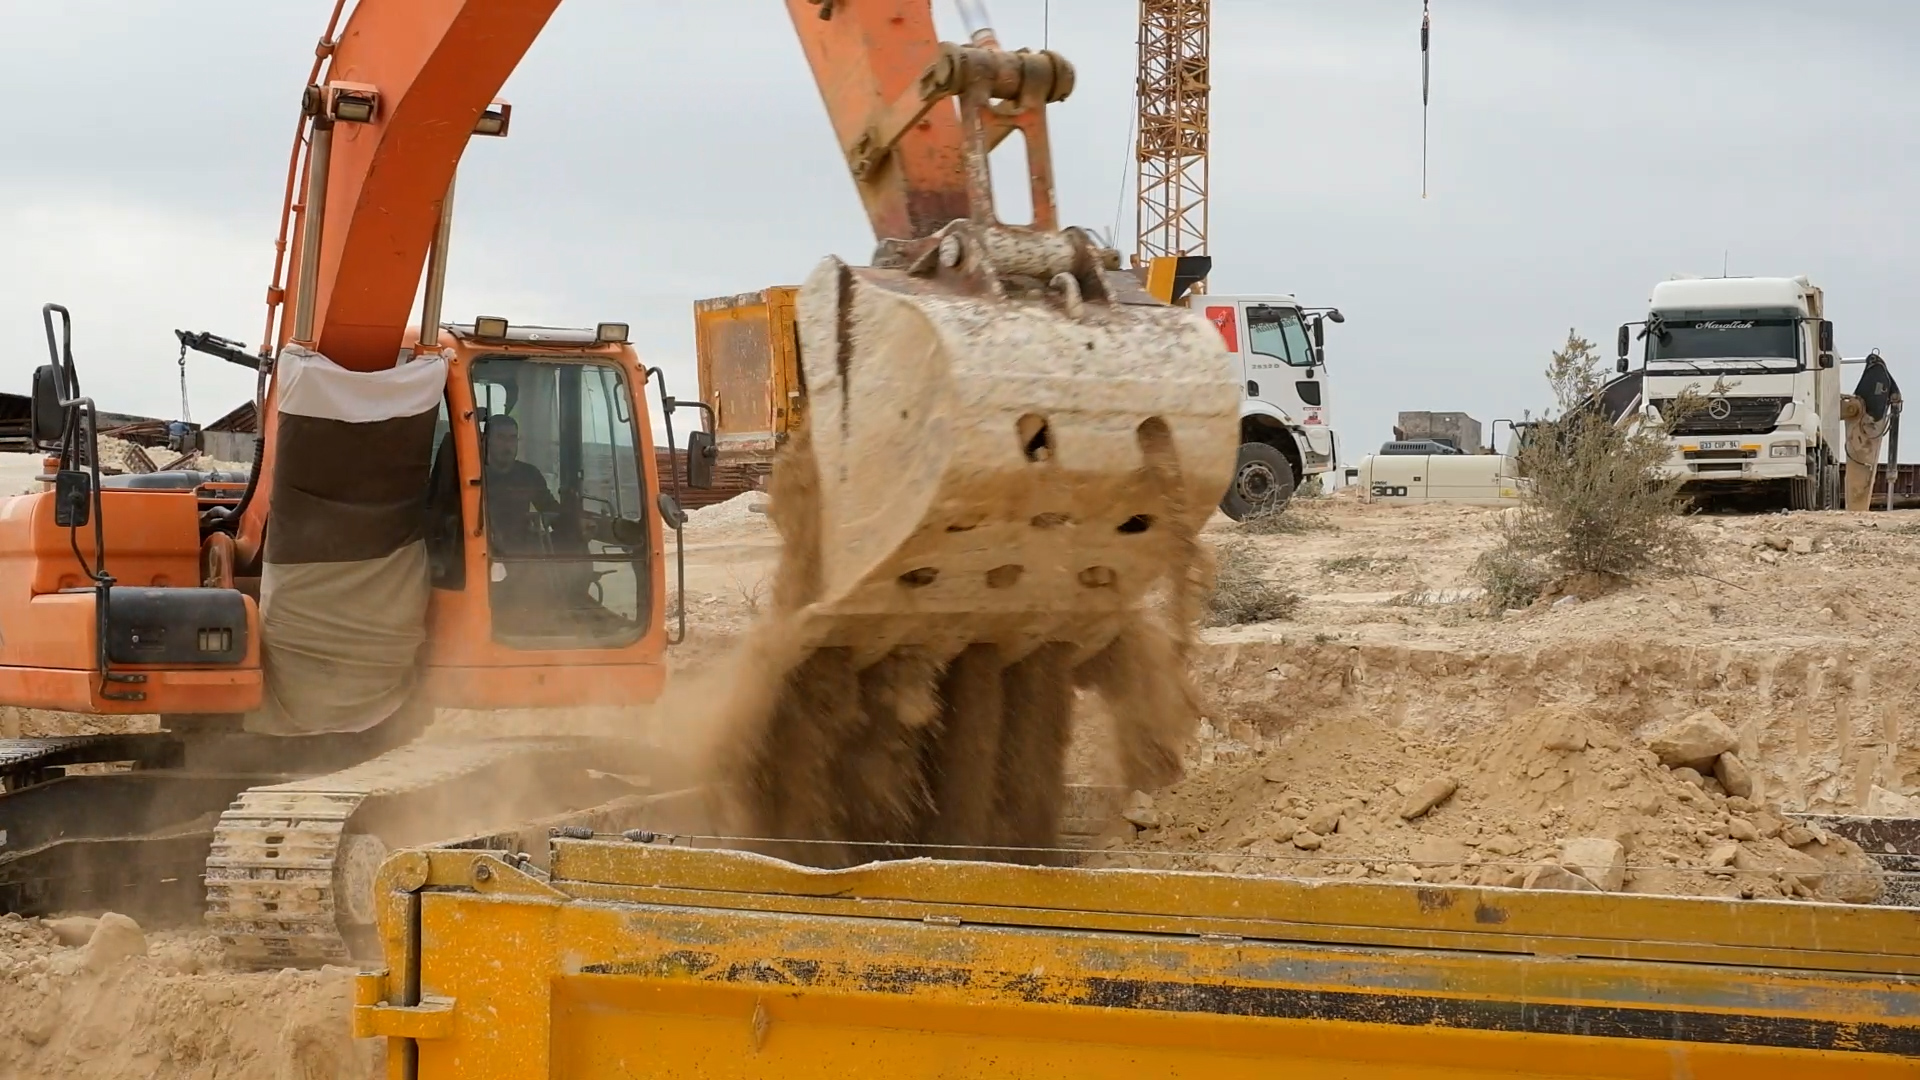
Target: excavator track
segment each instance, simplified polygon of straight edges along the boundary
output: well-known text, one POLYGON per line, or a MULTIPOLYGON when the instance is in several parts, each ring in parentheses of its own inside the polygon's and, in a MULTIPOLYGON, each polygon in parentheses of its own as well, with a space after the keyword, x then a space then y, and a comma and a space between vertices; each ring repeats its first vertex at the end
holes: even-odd
POLYGON ((129 760, 143 767, 158 767, 177 764, 179 757, 179 742, 166 733, 149 732, 129 734, 105 734, 12 739, 0 740, 0 785, 11 791, 44 778, 47 770, 73 765, 129 760))
POLYGON ((389 848, 445 840, 472 831, 603 801, 634 790, 626 781, 588 769, 608 765, 606 747, 593 740, 488 739, 470 742, 413 743, 336 773, 244 791, 219 818, 206 867, 207 924, 222 941, 232 962, 247 967, 311 966, 347 962, 371 944, 373 875, 389 848))

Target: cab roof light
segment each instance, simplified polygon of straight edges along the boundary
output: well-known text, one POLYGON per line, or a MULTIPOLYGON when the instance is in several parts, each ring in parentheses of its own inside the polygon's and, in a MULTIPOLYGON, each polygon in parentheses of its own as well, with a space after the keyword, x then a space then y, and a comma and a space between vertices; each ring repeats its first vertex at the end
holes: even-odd
POLYGON ((629 324, 622 322, 601 322, 596 325, 596 341, 601 344, 623 344, 628 342, 630 329, 629 324))
POLYGON ((476 316, 474 323, 474 336, 485 339, 503 340, 507 337, 509 330, 509 324, 507 318, 494 316, 476 316))

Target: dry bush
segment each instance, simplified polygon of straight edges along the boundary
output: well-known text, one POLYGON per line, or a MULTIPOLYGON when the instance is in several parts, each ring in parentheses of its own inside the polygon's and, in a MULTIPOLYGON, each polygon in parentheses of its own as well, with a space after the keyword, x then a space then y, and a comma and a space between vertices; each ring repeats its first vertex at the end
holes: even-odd
POLYGON ((1249 535, 1295 535, 1318 531, 1336 531, 1337 527, 1325 514, 1301 508, 1296 502, 1290 502, 1277 509, 1256 511, 1238 524, 1240 531, 1249 535))
POLYGON ((751 583, 742 580, 733 567, 728 567, 727 573, 733 589, 749 616, 758 616, 768 590, 768 580, 764 575, 756 577, 751 583))
POLYGON ((1486 591, 1487 601, 1498 609, 1518 608, 1527 606, 1540 596, 1549 583, 1549 576, 1539 561, 1525 556, 1507 543, 1503 542, 1482 553, 1471 567, 1470 574, 1486 591))
POLYGON ((1208 624, 1214 626, 1241 625, 1289 618, 1298 610, 1303 598, 1296 592, 1267 580, 1262 573, 1262 558, 1250 544, 1236 543, 1222 545, 1215 551, 1215 583, 1208 602, 1208 624))
POLYGON ((1672 425, 1693 406, 1687 394, 1658 423, 1637 416, 1616 424, 1594 402, 1599 358, 1591 343, 1570 332, 1566 346, 1555 354, 1547 372, 1563 411, 1559 418, 1542 421, 1529 430, 1519 452, 1520 473, 1531 480, 1519 506, 1500 516, 1496 546, 1477 561, 1473 572, 1493 603, 1514 608, 1534 601, 1552 582, 1583 576, 1616 582, 1687 572, 1698 556, 1698 543, 1685 526, 1679 478, 1658 475, 1672 453, 1667 439, 1672 425))
POLYGON ((1403 566, 1409 561, 1405 555, 1373 555, 1356 553, 1342 556, 1320 559, 1318 566, 1324 572, 1332 574, 1355 573, 1387 570, 1403 566))

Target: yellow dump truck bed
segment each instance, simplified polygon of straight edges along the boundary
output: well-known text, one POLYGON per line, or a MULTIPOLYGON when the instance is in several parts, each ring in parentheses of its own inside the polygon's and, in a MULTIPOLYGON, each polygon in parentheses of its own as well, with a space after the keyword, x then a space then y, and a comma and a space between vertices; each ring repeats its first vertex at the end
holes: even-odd
POLYGON ((804 409, 795 320, 796 287, 772 287, 759 291, 695 302, 696 349, 700 397, 712 411, 717 446, 722 453, 770 453, 778 441, 800 426, 804 409))
POLYGON ((611 839, 554 841, 549 876, 484 851, 403 851, 387 863, 380 880, 386 971, 361 976, 355 1031, 395 1039, 391 1075, 429 1078, 874 1077, 898 1080, 941 1077, 1446 1078, 1484 1077, 1847 1078, 1920 1076, 1920 935, 1912 910, 1367 883, 1307 883, 1212 874, 1040 868, 922 860, 818 872, 750 855, 611 839))

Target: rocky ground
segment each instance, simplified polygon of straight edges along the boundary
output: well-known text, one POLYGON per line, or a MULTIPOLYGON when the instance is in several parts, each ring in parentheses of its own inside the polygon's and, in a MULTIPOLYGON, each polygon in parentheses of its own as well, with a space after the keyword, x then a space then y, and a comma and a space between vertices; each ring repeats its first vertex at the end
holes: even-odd
MULTIPOLYGON (((1251 547, 1261 574, 1301 599, 1287 620, 1206 630, 1194 664, 1209 716, 1188 755, 1186 776, 1162 791, 1133 793, 1094 859, 1098 864, 1632 892, 1865 902, 1880 894, 1880 875, 1853 845, 1789 821, 1792 810, 1911 813, 1920 775, 1920 673, 1911 665, 1920 600, 1920 512, 1696 518, 1708 554, 1698 576, 1637 584, 1602 597, 1492 613, 1473 587, 1468 567, 1491 542, 1492 509, 1372 507, 1337 496, 1305 506, 1298 532, 1254 536, 1217 517, 1207 538, 1251 547)), ((221 969, 216 947, 199 933, 0 918, 0 1076, 296 1078, 370 1075, 379 1050, 346 1037, 347 972, 245 974, 221 969)), ((754 494, 692 513, 686 535, 689 644, 675 659, 683 670, 722 654, 761 604, 780 546, 754 494)), ((1075 749, 1075 779, 1099 784, 1112 778, 1098 708, 1087 707, 1075 749)), ((0 732, 29 735, 91 728, 83 719, 4 709, 0 732)), ((484 731, 490 719, 447 716, 445 727, 484 731)), ((626 720, 594 713, 580 722, 596 731, 626 720)))

